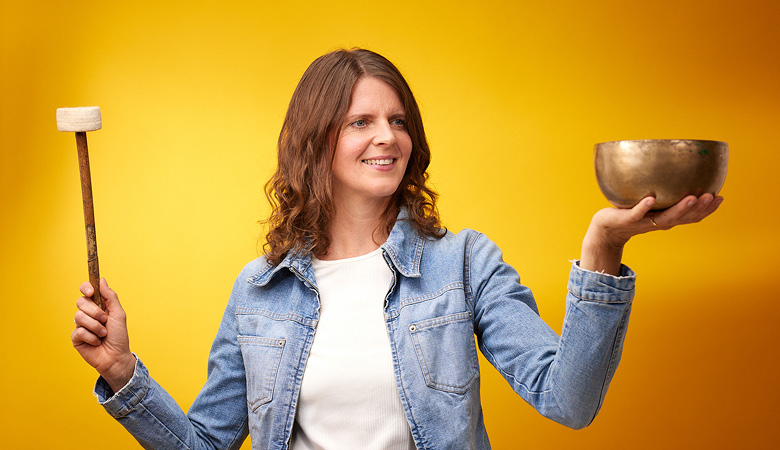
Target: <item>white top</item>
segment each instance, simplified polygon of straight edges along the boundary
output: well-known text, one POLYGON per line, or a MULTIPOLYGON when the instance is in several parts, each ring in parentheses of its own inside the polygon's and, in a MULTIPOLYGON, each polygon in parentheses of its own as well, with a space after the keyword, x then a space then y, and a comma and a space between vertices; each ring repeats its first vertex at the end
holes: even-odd
POLYGON ((386 450, 391 449, 407 450, 415 448, 397 389, 389 340, 384 318, 384 302, 392 282, 392 273, 383 256, 380 248, 366 255, 334 261, 322 261, 312 257, 314 273, 320 295, 320 316, 311 350, 303 376, 291 448, 295 450, 332 449, 386 450))

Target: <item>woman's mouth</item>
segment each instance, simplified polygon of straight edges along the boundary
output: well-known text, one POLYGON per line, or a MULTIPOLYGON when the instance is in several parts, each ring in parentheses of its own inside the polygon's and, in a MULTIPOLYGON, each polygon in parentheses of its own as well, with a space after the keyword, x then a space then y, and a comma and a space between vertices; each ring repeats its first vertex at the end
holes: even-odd
POLYGON ((390 158, 388 159, 366 159, 362 160, 363 165, 364 164, 371 165, 379 165, 381 166, 388 165, 392 164, 395 160, 395 158, 390 158))

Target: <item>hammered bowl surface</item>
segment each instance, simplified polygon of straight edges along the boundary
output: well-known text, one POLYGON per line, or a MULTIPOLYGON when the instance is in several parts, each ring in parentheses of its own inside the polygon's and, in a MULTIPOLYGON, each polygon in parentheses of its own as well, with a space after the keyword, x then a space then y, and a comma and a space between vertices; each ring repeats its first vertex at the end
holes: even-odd
POLYGON ((663 210, 673 205, 689 194, 699 196, 705 193, 718 194, 725 181, 728 163, 728 144, 720 141, 676 139, 653 139, 651 140, 627 140, 598 143, 594 147, 595 171, 600 189, 610 203, 619 208, 631 208, 643 198, 651 195, 657 198, 653 210, 663 210))

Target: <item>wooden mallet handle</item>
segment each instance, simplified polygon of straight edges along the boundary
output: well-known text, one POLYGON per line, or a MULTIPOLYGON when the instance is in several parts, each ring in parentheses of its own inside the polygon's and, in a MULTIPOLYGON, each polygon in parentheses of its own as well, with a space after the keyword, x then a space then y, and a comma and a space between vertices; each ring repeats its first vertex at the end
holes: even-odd
POLYGON ((86 132, 98 130, 103 126, 99 107, 84 107, 80 108, 57 108, 57 120, 58 130, 75 132, 76 138, 81 184, 84 216, 87 244, 89 281, 94 290, 92 301, 104 310, 104 304, 100 295, 99 280, 100 280, 98 258, 90 168, 86 132))

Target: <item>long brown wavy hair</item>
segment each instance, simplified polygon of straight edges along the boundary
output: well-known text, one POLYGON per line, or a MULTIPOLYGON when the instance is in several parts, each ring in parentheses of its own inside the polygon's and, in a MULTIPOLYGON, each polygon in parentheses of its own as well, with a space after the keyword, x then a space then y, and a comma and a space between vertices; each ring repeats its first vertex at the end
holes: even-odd
POLYGON ((437 193, 426 184, 429 176, 426 171, 430 161, 430 153, 417 103, 407 83, 397 68, 383 56, 365 49, 342 49, 324 55, 316 59, 306 70, 292 96, 278 141, 278 168, 265 187, 266 196, 272 207, 272 213, 264 223, 269 227, 264 248, 266 260, 276 265, 291 251, 298 253, 310 252, 316 256, 326 255, 330 242, 326 228, 336 212, 332 197, 332 162, 340 130, 350 105, 353 86, 360 77, 367 76, 378 78, 393 87, 404 105, 408 132, 413 144, 411 155, 405 174, 386 211, 384 225, 388 233, 394 224, 399 208, 405 206, 408 212, 408 219, 419 234, 434 238, 442 237, 446 230, 441 225, 436 205, 437 193))

